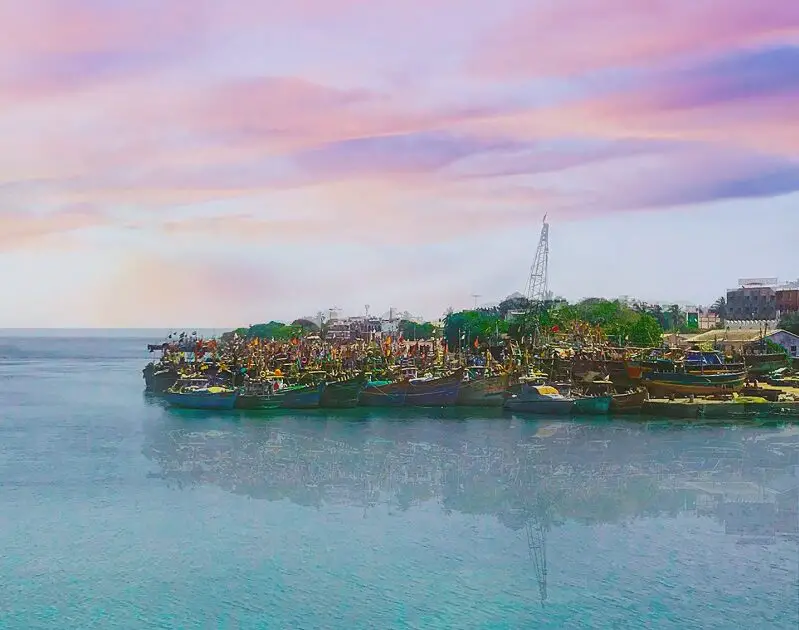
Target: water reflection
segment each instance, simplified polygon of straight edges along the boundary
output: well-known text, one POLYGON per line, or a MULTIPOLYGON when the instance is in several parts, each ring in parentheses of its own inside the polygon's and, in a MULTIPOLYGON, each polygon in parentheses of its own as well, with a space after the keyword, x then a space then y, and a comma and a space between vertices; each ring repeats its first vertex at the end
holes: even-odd
POLYGON ((374 510, 402 511, 433 500, 446 512, 494 516, 510 530, 526 532, 530 558, 537 575, 542 603, 547 598, 547 532, 569 520, 592 524, 616 523, 647 516, 673 517, 688 514, 717 518, 725 533, 743 542, 774 543, 778 538, 799 539, 799 430, 791 428, 675 427, 664 423, 578 422, 542 422, 513 417, 469 417, 452 411, 421 419, 418 413, 381 418, 379 413, 358 410, 336 414, 281 414, 267 420, 243 416, 233 418, 198 414, 162 414, 148 427, 144 454, 159 465, 156 475, 180 487, 210 483, 230 492, 271 501, 286 500, 318 508, 335 504, 361 507, 365 519, 374 510))

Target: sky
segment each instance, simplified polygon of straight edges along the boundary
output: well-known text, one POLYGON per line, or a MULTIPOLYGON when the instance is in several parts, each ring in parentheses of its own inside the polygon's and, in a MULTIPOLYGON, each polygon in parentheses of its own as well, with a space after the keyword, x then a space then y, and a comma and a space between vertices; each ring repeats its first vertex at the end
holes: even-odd
POLYGON ((565 298, 630 296, 650 300, 710 304, 743 277, 799 277, 799 3, 776 0, 301 0, 286 2, 245 0, 0 0, 0 261, 0 278, 7 296, 0 303, 0 327, 227 327, 306 316, 335 306, 349 314, 386 312, 390 306, 431 318, 478 303, 491 303, 525 287, 545 213, 550 224, 550 288, 565 298))

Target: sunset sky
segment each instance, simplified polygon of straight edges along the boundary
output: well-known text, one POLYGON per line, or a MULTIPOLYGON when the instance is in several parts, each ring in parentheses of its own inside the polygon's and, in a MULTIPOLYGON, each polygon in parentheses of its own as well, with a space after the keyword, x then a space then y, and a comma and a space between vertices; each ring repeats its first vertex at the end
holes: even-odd
POLYGON ((0 278, 5 290, 0 327, 229 326, 307 315, 336 305, 351 314, 397 307, 432 318, 473 304, 472 293, 487 303, 524 289, 545 212, 551 223, 550 287, 564 297, 635 295, 644 299, 710 303, 741 277, 776 276, 788 281, 799 277, 799 3, 786 0, 301 0, 281 2, 233 0, 0 0, 0 179, 0 278))

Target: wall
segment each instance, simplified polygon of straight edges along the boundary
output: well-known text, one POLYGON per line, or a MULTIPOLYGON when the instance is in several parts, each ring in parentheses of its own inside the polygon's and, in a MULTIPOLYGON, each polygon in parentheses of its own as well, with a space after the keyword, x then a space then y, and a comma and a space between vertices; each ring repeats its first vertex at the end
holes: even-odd
POLYGON ((795 358, 799 358, 799 336, 793 334, 787 331, 777 331, 767 336, 767 339, 785 348, 789 355, 795 358))

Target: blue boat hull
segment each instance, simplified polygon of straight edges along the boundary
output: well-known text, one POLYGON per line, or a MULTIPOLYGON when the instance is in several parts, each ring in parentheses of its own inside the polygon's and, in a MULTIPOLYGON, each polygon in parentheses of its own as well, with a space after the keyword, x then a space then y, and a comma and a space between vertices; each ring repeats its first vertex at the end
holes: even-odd
POLYGON ((325 387, 324 383, 319 386, 287 391, 283 399, 281 408, 300 409, 319 408, 321 397, 325 387))
POLYGON ((455 375, 420 383, 410 383, 404 401, 405 406, 427 407, 451 406, 456 404, 462 381, 462 369, 455 375))
POLYGON ((408 387, 407 383, 392 383, 384 385, 376 385, 368 384, 361 392, 359 399, 359 405, 369 407, 399 407, 404 406, 408 387))
POLYGON ((239 394, 239 391, 227 393, 181 393, 167 392, 163 397, 170 406, 188 409, 215 410, 230 410, 234 408, 239 394))

